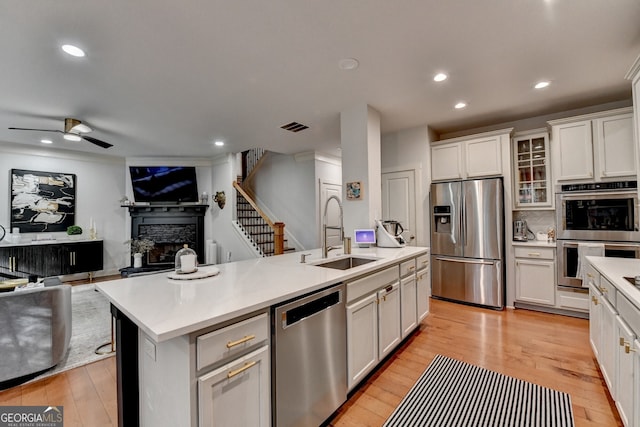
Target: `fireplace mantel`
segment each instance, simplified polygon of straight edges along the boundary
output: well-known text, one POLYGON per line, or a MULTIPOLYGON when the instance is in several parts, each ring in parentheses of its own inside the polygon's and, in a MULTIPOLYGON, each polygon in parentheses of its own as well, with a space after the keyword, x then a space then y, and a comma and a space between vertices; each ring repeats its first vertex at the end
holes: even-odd
POLYGON ((210 205, 206 204, 152 204, 148 205, 134 204, 129 205, 120 205, 123 207, 127 208, 131 216, 138 215, 153 215, 158 214, 163 215, 177 213, 177 214, 184 213, 205 215, 206 211, 210 205))
POLYGON ((146 263, 150 266, 154 266, 158 268, 171 268, 174 264, 174 254, 186 243, 197 252, 199 264, 204 263, 205 244, 204 239, 204 218, 209 205, 205 204, 135 204, 133 205, 121 205, 127 208, 131 217, 131 239, 137 239, 142 238, 152 240, 156 245, 151 251, 147 252, 146 263))

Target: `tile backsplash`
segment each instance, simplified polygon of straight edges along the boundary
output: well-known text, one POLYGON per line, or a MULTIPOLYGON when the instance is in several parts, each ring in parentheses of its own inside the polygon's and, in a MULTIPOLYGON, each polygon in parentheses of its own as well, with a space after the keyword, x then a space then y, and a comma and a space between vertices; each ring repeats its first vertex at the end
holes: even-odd
POLYGON ((513 220, 526 220, 528 226, 534 234, 538 232, 542 232, 546 233, 549 227, 556 229, 555 218, 555 211, 551 210, 521 210, 517 211, 513 211, 513 220))

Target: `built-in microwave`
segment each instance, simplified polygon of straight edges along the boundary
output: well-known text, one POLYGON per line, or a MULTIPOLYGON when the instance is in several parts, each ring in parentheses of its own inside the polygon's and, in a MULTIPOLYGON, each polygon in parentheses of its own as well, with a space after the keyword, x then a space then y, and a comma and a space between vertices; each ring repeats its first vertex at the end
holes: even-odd
POLYGON ((612 241, 627 242, 640 241, 637 186, 636 181, 563 185, 560 192, 556 193, 557 236, 558 240, 568 239, 594 241, 612 241))

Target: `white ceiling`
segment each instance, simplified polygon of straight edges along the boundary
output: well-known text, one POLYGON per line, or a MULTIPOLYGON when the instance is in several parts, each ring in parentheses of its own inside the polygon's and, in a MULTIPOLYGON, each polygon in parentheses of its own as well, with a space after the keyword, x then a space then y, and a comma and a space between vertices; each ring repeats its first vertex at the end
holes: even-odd
POLYGON ((80 1, 58 0, 54 1, 3 1, 0 7, 0 141, 38 145, 42 136, 53 137, 52 149, 68 149, 123 156, 206 156, 258 147, 285 153, 315 150, 332 152, 340 145, 339 112, 366 103, 381 113, 383 133, 426 124, 439 134, 631 98, 630 82, 623 78, 640 52, 640 1, 636 0, 305 0, 90 0, 80 1), (65 142, 60 134, 7 130, 11 127, 62 129, 64 117, 80 118, 95 130, 89 135, 115 145, 108 151, 88 143, 65 142), (88 52, 84 59, 68 57, 59 48, 64 43, 76 44, 88 52), (339 70, 338 61, 348 57, 358 58, 361 67, 351 71, 339 70), (279 129, 293 120, 308 125, 309 129, 296 134, 279 129), (549 88, 537 91, 531 88, 540 78, 553 81, 549 88), (451 76, 441 84, 433 83, 432 76, 442 70, 451 76), (468 102, 466 110, 453 110, 453 106, 459 99, 468 102), (220 138, 228 145, 219 149, 211 143, 220 138))

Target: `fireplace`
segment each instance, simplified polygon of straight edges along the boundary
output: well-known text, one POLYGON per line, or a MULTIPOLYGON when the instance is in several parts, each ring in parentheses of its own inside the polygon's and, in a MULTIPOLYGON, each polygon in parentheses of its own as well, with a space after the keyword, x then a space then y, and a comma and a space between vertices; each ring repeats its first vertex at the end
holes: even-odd
POLYGON ((131 239, 147 239, 156 243, 153 249, 146 254, 145 261, 146 267, 164 269, 173 267, 176 252, 182 248, 185 243, 198 254, 198 263, 204 263, 204 217, 208 205, 148 205, 142 206, 134 205, 128 206, 131 217, 131 239))

